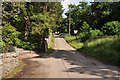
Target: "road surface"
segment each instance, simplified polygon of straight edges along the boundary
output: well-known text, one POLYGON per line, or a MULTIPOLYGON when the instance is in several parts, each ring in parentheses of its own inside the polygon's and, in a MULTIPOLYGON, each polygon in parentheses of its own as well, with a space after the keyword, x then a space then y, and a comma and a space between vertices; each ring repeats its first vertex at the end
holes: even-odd
POLYGON ((32 57, 26 60, 25 61, 27 65, 16 77, 17 78, 65 78, 69 80, 71 80, 73 78, 105 78, 117 78, 118 76, 118 68, 110 65, 106 65, 94 59, 86 57, 80 53, 78 52, 66 42, 63 38, 57 37, 55 37, 55 49, 54 53, 47 55, 49 54, 44 54, 39 56, 39 55, 32 57))

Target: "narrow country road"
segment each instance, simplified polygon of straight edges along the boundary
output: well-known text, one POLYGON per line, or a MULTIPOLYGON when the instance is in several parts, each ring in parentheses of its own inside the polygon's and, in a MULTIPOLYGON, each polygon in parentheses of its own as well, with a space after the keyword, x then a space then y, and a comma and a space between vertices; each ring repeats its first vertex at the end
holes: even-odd
POLYGON ((86 57, 80 53, 78 52, 66 42, 63 38, 57 37, 55 37, 55 50, 53 54, 45 54, 41 56, 37 56, 30 58, 26 61, 29 64, 23 69, 24 70, 15 77, 18 78, 68 78, 68 80, 74 78, 117 78, 118 76, 118 68, 110 65, 106 65, 94 59, 93 59, 86 57))

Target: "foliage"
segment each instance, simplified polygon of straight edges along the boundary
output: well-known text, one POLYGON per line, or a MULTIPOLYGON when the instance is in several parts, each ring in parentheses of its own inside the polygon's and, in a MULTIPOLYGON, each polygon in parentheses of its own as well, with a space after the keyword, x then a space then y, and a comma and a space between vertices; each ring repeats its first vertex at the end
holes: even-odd
POLYGON ((16 39, 17 39, 19 34, 20 34, 17 30, 16 32, 16 28, 15 28, 11 25, 5 22, 3 24, 3 30, 2 28, 3 34, 3 41, 8 43, 9 44, 13 45, 14 43, 15 45, 16 39))
MULTIPOLYGON (((89 24, 90 28, 95 29, 93 30, 97 29, 101 31, 101 29, 104 25, 105 24, 108 22, 116 21, 120 21, 119 17, 120 11, 119 9, 120 5, 119 6, 120 2, 95 2, 94 4, 94 2, 89 5, 88 4, 84 2, 80 2, 79 5, 75 6, 77 5, 74 5, 70 4, 69 6, 71 9, 71 32, 72 36, 74 34, 74 30, 76 29, 80 31, 80 29, 84 22, 87 22, 89 24)), ((63 29, 67 29, 68 32, 69 16, 69 11, 64 14, 68 17, 64 19, 62 23, 63 27, 63 29)))
POLYGON ((3 31, 2 38, 2 51, 3 53, 10 52, 11 52, 15 50, 14 47, 15 46, 25 49, 35 50, 34 49, 35 45, 34 45, 29 42, 25 42, 19 39, 18 37, 20 33, 21 32, 16 31, 16 28, 12 26, 8 23, 4 22, 3 25, 2 33, 3 31))
POLYGON ((96 43, 94 42, 96 41, 92 42, 96 44, 92 44, 88 46, 83 48, 82 50, 84 53, 97 58, 103 61, 109 62, 110 64, 119 65, 120 65, 119 62, 118 57, 120 57, 120 51, 118 50, 119 46, 118 46, 120 42, 120 40, 119 39, 115 39, 111 40, 112 39, 108 40, 105 39, 101 41, 102 42, 96 43))
MULTIPOLYGON (((118 57, 120 57, 120 43, 120 39, 116 39, 116 35, 118 38, 120 35, 120 15, 119 17, 120 11, 118 11, 120 6, 120 2, 114 3, 116 2, 98 2, 94 3, 94 2, 89 5, 87 3, 83 2, 82 3, 80 2, 78 6, 70 4, 69 7, 71 10, 71 14, 68 13, 70 13, 69 11, 67 12, 66 13, 67 18, 64 18, 63 23, 62 21, 63 29, 67 29, 67 33, 69 30, 68 31, 69 21, 69 15, 71 15, 71 35, 67 35, 65 36, 65 40, 71 45, 77 49, 79 49, 86 54, 93 56, 101 60, 111 63, 111 64, 120 65, 118 62, 118 57), (74 30, 76 29, 79 31, 77 35, 76 36, 72 36, 74 35, 74 30), (109 38, 106 38, 107 37, 109 38)), ((65 30, 62 31, 65 32, 65 30)))
MULTIPOLYGON (((71 9, 71 34, 73 35, 75 29, 76 29, 80 32, 75 36, 66 35, 65 37, 65 41, 66 39, 68 43, 77 49, 79 49, 86 54, 93 56, 99 59, 110 63, 116 65, 120 65, 119 63, 118 57, 120 57, 120 43, 120 39, 117 39, 114 37, 119 36, 120 36, 120 15, 119 17, 120 11, 118 11, 120 6, 120 2, 114 3, 116 2, 98 2, 94 3, 94 2, 89 5, 87 3, 83 2, 78 5, 69 5, 69 6, 71 9), (82 46, 77 44, 83 44, 82 46), (111 36, 114 35, 113 37, 109 37, 109 36, 111 36), (108 37, 110 38, 105 38, 106 36, 108 37), (77 40, 76 38, 77 36, 77 40)), ((64 26, 63 28, 68 30, 69 18, 69 10, 66 14, 67 18, 64 19, 63 26, 64 26)))
POLYGON ((80 40, 76 40, 76 37, 75 36, 65 35, 65 38, 64 39, 72 46, 77 49, 79 49, 83 47, 83 43, 80 43, 80 40))
POLYGON ((107 22, 102 28, 102 32, 103 30, 104 34, 111 35, 115 35, 119 34, 120 30, 120 22, 118 21, 114 21, 110 22, 107 22))
POLYGON ((2 52, 9 52, 14 51, 14 47, 13 46, 15 45, 18 38, 18 35, 21 33, 15 30, 17 29, 15 28, 11 25, 9 23, 3 22, 3 26, 2 31, 3 32, 2 37, 3 44, 2 48, 2 52))
POLYGON ((48 28, 47 24, 36 24, 36 25, 32 27, 31 35, 32 33, 32 35, 37 34, 39 34, 39 36, 48 37, 49 34, 47 28, 48 30, 48 28), (44 31, 44 32, 43 33, 43 31, 44 31))
POLYGON ((67 40, 69 42, 76 39, 75 36, 67 35, 65 35, 65 40, 67 40))
MULTIPOLYGON (((9 52, 9 50, 13 51, 11 46, 15 46, 20 47, 25 49, 34 50, 42 51, 44 47, 44 42, 45 38, 49 36, 49 32, 52 30, 58 30, 55 28, 59 28, 61 26, 60 24, 62 21, 62 12, 63 12, 61 3, 59 2, 50 3, 38 2, 33 3, 31 2, 5 2, 4 1, 2 10, 3 12, 3 16, 2 14, 3 20, 5 23, 6 26, 8 22, 12 27, 9 26, 9 28, 5 27, 4 26, 3 36, 4 34, 3 39, 4 40, 3 42, 4 46, 8 46, 3 48, 5 48, 10 49, 6 52, 9 52), (7 36, 9 38, 4 38, 5 35, 5 37, 7 36), (11 33, 7 32, 9 31, 11 31, 11 33), (8 31, 7 30, 8 28, 8 31), (14 36, 16 37, 13 37, 14 36)), ((5 51, 6 49, 2 50, 5 51)))
POLYGON ((105 62, 109 62, 109 64, 120 65, 119 63, 120 63, 118 59, 119 59, 120 55, 120 51, 119 48, 120 50, 119 44, 120 46, 120 39, 118 38, 114 38, 114 36, 103 38, 95 39, 89 42, 88 42, 87 46, 78 39, 77 41, 75 38, 75 36, 66 35, 65 38, 65 39, 70 45, 79 50, 83 52, 83 53, 88 55, 91 56, 95 57, 105 62))
POLYGON ((99 37, 97 36, 102 34, 100 34, 100 30, 95 29, 94 31, 91 27, 90 29, 89 23, 88 25, 87 22, 84 22, 82 27, 80 28, 79 39, 81 39, 82 42, 84 42, 88 40, 94 40, 92 39, 99 37))

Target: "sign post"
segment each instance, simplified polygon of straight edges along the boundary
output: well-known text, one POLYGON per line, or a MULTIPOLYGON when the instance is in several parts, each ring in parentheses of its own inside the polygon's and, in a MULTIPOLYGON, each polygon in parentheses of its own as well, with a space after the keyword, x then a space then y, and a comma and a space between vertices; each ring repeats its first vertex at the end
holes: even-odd
MULTIPOLYGON (((74 34, 77 35, 78 31, 79 30, 74 30, 74 34)), ((77 41, 77 37, 76 35, 76 39, 77 41)))

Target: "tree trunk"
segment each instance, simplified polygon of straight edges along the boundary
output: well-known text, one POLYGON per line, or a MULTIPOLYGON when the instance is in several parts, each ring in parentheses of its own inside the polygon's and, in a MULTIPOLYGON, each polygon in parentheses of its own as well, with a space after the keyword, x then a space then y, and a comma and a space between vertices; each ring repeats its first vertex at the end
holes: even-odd
POLYGON ((31 7, 29 5, 31 4, 27 2, 26 4, 26 8, 27 16, 25 19, 26 21, 25 34, 24 40, 26 41, 28 38, 29 33, 29 29, 31 25, 30 20, 30 11, 29 7, 31 7))

